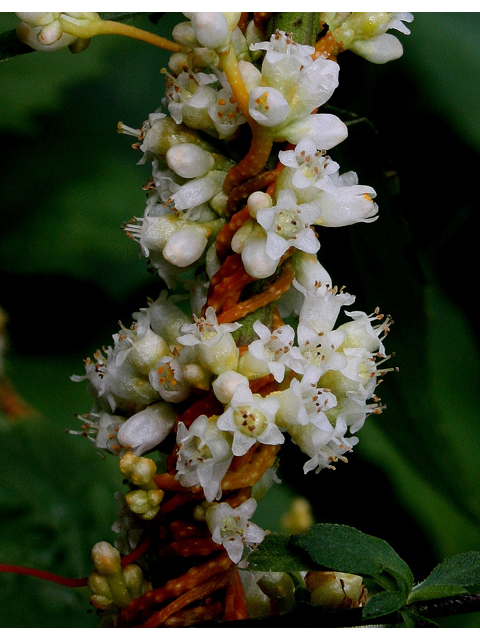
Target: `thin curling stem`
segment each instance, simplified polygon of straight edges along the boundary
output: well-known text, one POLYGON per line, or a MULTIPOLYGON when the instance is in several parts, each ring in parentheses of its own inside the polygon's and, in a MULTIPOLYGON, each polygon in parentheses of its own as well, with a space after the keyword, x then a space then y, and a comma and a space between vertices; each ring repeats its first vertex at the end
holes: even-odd
POLYGON ((249 179, 259 174, 264 168, 269 158, 273 145, 273 137, 267 129, 254 122, 251 126, 253 135, 249 151, 245 157, 235 166, 230 169, 225 179, 223 187, 224 192, 228 195, 232 192, 234 188, 249 179))
POLYGON ((177 52, 182 49, 182 45, 157 35, 127 24, 111 21, 100 20, 96 22, 93 22, 86 26, 77 25, 60 17, 60 22, 65 32, 77 37, 84 38, 90 38, 96 35, 120 35, 136 39, 153 45, 172 52, 177 52))
POLYGON ((62 576, 46 571, 38 569, 9 564, 0 564, 0 572, 13 573, 17 574, 28 575, 59 584, 63 586, 72 587, 74 588, 87 586, 88 578, 70 578, 62 576))
POLYGON ((238 61, 233 46, 231 46, 227 52, 220 52, 219 57, 221 66, 225 74, 231 88, 232 92, 243 115, 251 126, 255 123, 251 117, 249 111, 249 93, 244 83, 239 70, 238 61))

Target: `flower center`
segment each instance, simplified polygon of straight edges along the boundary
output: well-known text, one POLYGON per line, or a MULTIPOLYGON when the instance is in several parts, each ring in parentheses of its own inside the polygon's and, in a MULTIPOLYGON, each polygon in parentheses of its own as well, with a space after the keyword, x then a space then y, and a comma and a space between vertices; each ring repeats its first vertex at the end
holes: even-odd
POLYGON ((277 234, 285 239, 296 239, 297 235, 303 227, 307 228, 309 226, 302 221, 300 208, 296 210, 286 209, 277 214, 275 221, 276 221, 276 226, 275 230, 277 234))
POLYGON ((254 437, 258 437, 264 432, 268 425, 268 422, 264 414, 257 410, 250 407, 237 407, 234 412, 234 421, 240 432, 247 436, 254 437))

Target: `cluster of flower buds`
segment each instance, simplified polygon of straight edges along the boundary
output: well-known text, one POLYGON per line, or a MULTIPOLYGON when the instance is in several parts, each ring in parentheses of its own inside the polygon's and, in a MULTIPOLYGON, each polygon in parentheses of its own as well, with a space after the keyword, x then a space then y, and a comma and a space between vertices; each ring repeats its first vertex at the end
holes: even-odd
MULTIPOLYGON (((320 112, 340 82, 336 54, 347 48, 377 63, 399 57, 399 41, 385 31, 394 28, 407 33, 403 23, 412 20, 410 13, 321 13, 315 33, 323 33, 318 43, 297 43, 294 35, 278 29, 269 34, 261 20, 249 19, 246 13, 185 13, 186 20, 175 27, 172 36, 181 49, 171 55, 163 103, 138 130, 119 122, 119 131, 136 137, 143 163, 153 164, 145 213, 124 224, 124 229, 169 288, 133 315, 134 323, 113 336, 114 344, 85 360, 85 374, 71 377, 77 381, 87 380, 95 402, 80 432, 92 440, 96 448, 120 456, 120 470, 130 484, 115 531, 137 531, 163 513, 165 492, 177 486, 180 493, 200 496, 190 508, 195 527, 207 527, 215 549, 224 547, 230 561, 239 564, 245 549, 259 544, 266 533, 251 521, 258 501, 277 478, 273 466, 276 453, 287 437, 307 456, 303 472, 318 471, 346 460, 368 415, 383 410, 375 391, 388 357, 382 344, 392 321, 375 310, 373 314, 343 309, 354 304, 355 297, 335 285, 318 259, 320 227, 336 227, 377 220, 374 188, 360 184, 354 171, 343 173, 327 152, 347 138, 347 126, 335 115, 320 112), (242 499, 230 499, 229 489, 259 450, 275 452, 259 476, 234 486, 248 488, 242 499), (167 460, 165 473, 161 475, 148 455, 160 452, 167 460), (251 147, 240 153, 245 137, 251 147)), ((361 601, 361 593, 351 596, 348 579, 337 574, 329 582, 333 598, 361 601)), ((279 583, 266 578, 254 584, 266 594, 285 587, 283 573, 279 583)), ((29 20, 33 29, 46 30, 42 22, 29 20)), ((321 586, 311 578, 314 596, 321 586)), ((140 535, 129 537, 133 547, 140 535)))

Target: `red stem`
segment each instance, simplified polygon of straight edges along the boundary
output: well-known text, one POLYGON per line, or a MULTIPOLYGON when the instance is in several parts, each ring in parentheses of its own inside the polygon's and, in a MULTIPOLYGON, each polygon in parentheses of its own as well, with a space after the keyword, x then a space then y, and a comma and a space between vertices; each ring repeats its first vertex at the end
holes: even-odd
POLYGON ((0 564, 0 572, 14 573, 28 575, 69 587, 82 587, 87 586, 88 578, 70 578, 62 576, 43 570, 15 565, 5 564, 0 564))

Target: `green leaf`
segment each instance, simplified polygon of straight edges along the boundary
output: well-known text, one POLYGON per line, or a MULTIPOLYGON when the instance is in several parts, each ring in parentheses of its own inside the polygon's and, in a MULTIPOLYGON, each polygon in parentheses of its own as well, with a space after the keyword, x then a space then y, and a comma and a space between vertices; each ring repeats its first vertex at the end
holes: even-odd
POLYGON ((370 599, 366 604, 363 610, 362 618, 365 620, 389 614, 399 610, 405 603, 405 595, 400 591, 381 591, 370 599))
POLYGON ((250 570, 269 572, 289 572, 314 570, 317 568, 314 563, 309 561, 308 557, 290 545, 290 540, 291 536, 287 534, 271 533, 265 537, 264 541, 248 556, 248 566, 250 570))
POLYGON ((292 536, 292 544, 307 553, 316 564, 327 569, 371 577, 391 591, 399 591, 405 600, 413 587, 413 576, 408 566, 384 540, 362 533, 354 528, 343 525, 329 524, 318 524, 311 527, 306 533, 292 536), (393 584, 389 583, 389 575, 394 579, 393 584))
POLYGON ((480 584, 480 552, 472 551, 448 558, 436 567, 425 580, 414 588, 409 601, 423 600, 442 597, 450 595, 455 595, 466 592, 465 587, 480 584))

